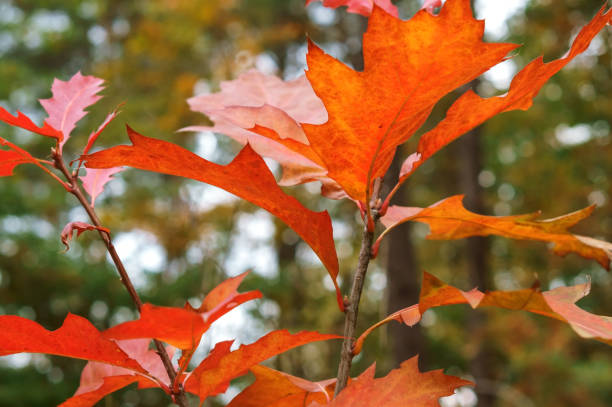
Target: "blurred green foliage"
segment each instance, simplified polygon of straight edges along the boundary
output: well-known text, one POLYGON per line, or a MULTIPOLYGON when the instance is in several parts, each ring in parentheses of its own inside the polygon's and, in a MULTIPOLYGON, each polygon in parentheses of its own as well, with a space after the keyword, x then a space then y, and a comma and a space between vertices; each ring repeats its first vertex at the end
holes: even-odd
MULTIPOLYGON (((361 66, 360 43, 367 19, 314 5, 305 10, 301 0, 153 1, 136 0, 34 1, 3 0, 0 4, 0 105, 43 118, 37 99, 48 97, 53 78, 67 79, 78 70, 107 80, 106 96, 80 124, 66 151, 76 157, 91 130, 116 106, 124 101, 121 114, 98 142, 106 146, 125 142, 124 122, 143 134, 174 141, 219 162, 228 162, 239 147, 225 138, 174 132, 181 127, 207 122, 203 116, 190 112, 185 100, 200 91, 217 90, 220 83, 254 66, 293 78, 303 70, 306 34, 355 68, 361 66)), ((253 318, 246 323, 232 313, 224 331, 247 343, 272 328, 307 329, 339 333, 343 322, 325 272, 291 231, 249 204, 232 199, 213 188, 166 176, 132 170, 118 174, 96 207, 118 243, 125 243, 129 271, 135 274, 143 300, 164 305, 182 305, 186 299, 196 301, 227 276, 245 271, 229 267, 248 263, 241 251, 265 256, 246 281, 244 289, 260 289, 265 297, 248 310, 253 318), (255 221, 270 233, 254 238, 247 227, 255 221)), ((577 231, 612 241, 610 113, 612 109, 610 31, 603 31, 590 51, 550 80, 528 112, 512 112, 494 118, 482 127, 484 169, 479 176, 491 214, 525 213, 540 209, 549 218, 595 203, 599 210, 577 231)), ((135 316, 132 305, 95 234, 85 234, 64 254, 58 232, 69 221, 87 219, 74 200, 35 167, 21 166, 14 177, 0 179, 0 313, 22 315, 55 330, 68 312, 86 316, 100 329, 135 316)), ((606 406, 612 404, 612 358, 606 346, 577 338, 566 326, 528 315, 498 311, 487 312, 487 325, 468 329, 468 306, 430 311, 425 323, 427 368, 450 368, 450 373, 469 375, 469 362, 483 345, 492 350, 494 375, 479 382, 497 395, 498 405, 606 406)), ((612 313, 611 278, 600 266, 575 256, 562 259, 552 256, 543 244, 493 239, 490 252, 491 278, 497 290, 530 286, 537 276, 543 287, 593 279, 593 291, 580 305, 598 314, 612 313)), ((541 53, 548 59, 564 54, 574 33, 597 11, 600 3, 584 0, 557 2, 533 1, 509 20, 507 40, 524 44, 512 61, 518 69, 541 53)), ((83 362, 39 355, 19 356, 0 359, 0 405, 43 406, 58 404, 75 392, 83 362)), ((408 184, 413 205, 424 206, 460 191, 456 177, 461 156, 452 144, 419 170, 408 184)), ((342 280, 345 291, 357 257, 359 228, 352 203, 320 200, 315 188, 301 187, 290 190, 310 207, 330 210, 338 230, 342 280)), ((443 242, 423 240, 427 228, 416 226, 412 232, 421 267, 452 284, 468 289, 463 241, 443 242)), ((272 361, 273 366, 314 381, 335 376, 339 344, 330 342, 295 350, 272 361)), ((386 316, 384 265, 379 258, 370 268, 358 331, 386 316)), ((355 366, 355 374, 376 360, 381 374, 395 365, 388 352, 390 339, 383 328, 370 337, 355 366)), ((99 404, 106 406, 166 406, 169 402, 161 392, 128 390, 112 395, 99 404)), ((42 157, 49 153, 50 141, 0 125, 0 134, 42 157)), ((485 77, 479 85, 479 93, 489 95, 505 92, 485 77)), ((417 10, 417 1, 398 1, 404 19, 417 10)), ((441 102, 427 126, 435 124, 457 92, 441 102)), ((407 156, 417 137, 404 148, 407 156)))

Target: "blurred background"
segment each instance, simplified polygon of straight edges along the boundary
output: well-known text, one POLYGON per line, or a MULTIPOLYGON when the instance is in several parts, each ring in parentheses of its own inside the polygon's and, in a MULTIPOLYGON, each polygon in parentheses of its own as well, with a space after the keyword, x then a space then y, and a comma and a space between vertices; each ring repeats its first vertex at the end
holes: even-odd
MULTIPOLYGON (((13 112, 20 110, 41 122, 45 115, 36 100, 49 97, 53 78, 67 79, 79 71, 106 79, 105 96, 80 123, 65 150, 69 158, 78 156, 89 134, 117 104, 125 102, 121 114, 97 142, 100 147, 126 143, 125 122, 144 135, 174 141, 217 163, 228 163, 241 146, 222 135, 175 133, 184 126, 209 123, 206 117, 190 111, 185 100, 195 94, 218 91, 220 83, 253 68, 292 80, 303 73, 307 35, 337 58, 358 69, 362 67, 361 36, 368 23, 365 17, 322 7, 319 2, 304 9, 304 0, 146 1, 104 0, 0 0, 0 105, 13 112)), ((187 299, 196 306, 206 292, 229 276, 253 269, 242 289, 261 289, 265 298, 226 315, 205 337, 199 359, 219 340, 234 338, 246 344, 276 328, 342 333, 343 315, 338 311, 331 281, 313 253, 291 230, 264 211, 211 186, 163 175, 127 169, 110 182, 96 206, 144 300, 162 305, 182 306, 187 299)), ((612 241, 612 136, 612 77, 611 30, 602 30, 589 49, 545 85, 529 111, 501 114, 437 154, 411 178, 397 197, 397 203, 424 207, 453 194, 465 193, 468 208, 488 215, 509 215, 541 210, 547 219, 594 204, 599 208, 575 231, 612 241)), ((467 305, 428 310, 418 328, 390 325, 370 336, 354 366, 354 376, 375 361, 380 376, 418 352, 422 370, 445 368, 446 372, 475 380, 479 385, 443 402, 445 406, 612 406, 612 354, 608 346, 579 338, 567 325, 524 313, 499 310, 472 311, 467 305)), ((13 177, 0 178, 0 314, 17 314, 55 330, 69 311, 89 318, 100 330, 137 316, 96 234, 83 234, 66 254, 58 236, 66 222, 88 219, 75 200, 34 166, 20 166, 13 177)), ((416 303, 423 269, 462 289, 523 289, 540 280, 543 290, 593 280, 592 293, 578 304, 592 313, 612 315, 612 278, 599 264, 571 255, 563 259, 552 254, 544 244, 489 237, 446 242, 424 240, 428 226, 405 224, 392 233, 369 270, 358 332, 392 312, 416 303)), ((539 54, 548 60, 564 55, 577 31, 597 12, 603 2, 588 0, 516 0, 501 2, 482 0, 475 2, 476 16, 487 19, 486 39, 524 44, 513 57, 470 84, 483 97, 504 93, 513 74, 539 54)), ((84 362, 36 354, 0 358, 0 406, 47 406, 59 404, 75 392, 84 362)), ((356 262, 361 225, 353 203, 320 198, 316 184, 288 189, 311 209, 328 209, 333 218, 344 293, 356 262)), ((340 343, 332 341, 296 349, 268 362, 273 367, 314 381, 335 377, 340 343)), ((100 406, 167 406, 169 401, 160 390, 137 391, 132 387, 101 400, 100 406)), ((49 140, 0 124, 0 135, 43 157, 48 154, 49 140)), ((461 90, 440 101, 425 129, 437 123, 461 90)), ((227 394, 205 405, 222 405, 253 379, 248 376, 234 383, 227 394)), ((397 0, 401 18, 410 18, 422 4, 416 0, 397 0)), ((399 160, 415 150, 417 135, 398 151, 399 160)))

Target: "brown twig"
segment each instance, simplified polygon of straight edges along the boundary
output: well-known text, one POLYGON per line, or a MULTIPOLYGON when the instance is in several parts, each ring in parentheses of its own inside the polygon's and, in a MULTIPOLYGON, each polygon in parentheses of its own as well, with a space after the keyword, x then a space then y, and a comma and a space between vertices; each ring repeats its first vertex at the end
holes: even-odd
MULTIPOLYGON (((97 215, 93 206, 89 203, 77 181, 77 174, 71 174, 67 168, 62 158, 61 154, 54 150, 52 154, 54 165, 65 177, 70 187, 67 191, 74 195, 88 214, 94 226, 102 227, 102 223, 97 215)), ((120 276, 120 280, 126 288, 130 296, 138 311, 140 312, 143 304, 131 281, 129 276, 108 234, 103 231, 98 231, 111 257, 120 276)), ((156 339, 153 339, 157 352, 160 357, 167 372, 171 383, 175 383, 177 374, 172 365, 171 360, 162 342, 156 339)), ((188 404, 185 392, 182 386, 171 386, 172 395, 175 403, 182 407, 188 407, 188 404)))
MULTIPOLYGON (((369 263, 372 258, 372 248, 374 233, 373 229, 367 216, 364 222, 364 226, 358 264, 354 277, 350 297, 345 309, 344 340, 342 346, 340 363, 338 369, 335 396, 346 387, 349 378, 352 361, 354 356, 353 351, 359 304, 369 263)), ((381 179, 375 179, 371 201, 367 204, 371 211, 373 224, 375 225, 379 217, 380 201, 379 197, 381 184, 381 179)))

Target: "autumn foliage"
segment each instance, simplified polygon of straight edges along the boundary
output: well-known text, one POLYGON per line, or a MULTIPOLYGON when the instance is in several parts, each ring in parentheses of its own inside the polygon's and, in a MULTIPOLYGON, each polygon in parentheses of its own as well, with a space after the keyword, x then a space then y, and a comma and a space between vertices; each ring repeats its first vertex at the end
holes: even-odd
MULTIPOLYGON (((100 98, 103 80, 78 73, 67 81, 54 80, 51 98, 40 101, 48 116, 40 127, 19 111, 15 116, 0 106, 0 121, 53 139, 52 162, 37 158, 11 141, 0 138, 0 176, 9 176, 22 164, 35 164, 76 197, 90 215, 90 220, 66 224, 60 237, 67 249, 74 233, 98 232, 112 254, 111 231, 101 224, 95 212, 95 200, 115 173, 129 167, 187 178, 219 187, 270 212, 297 233, 313 249, 335 284, 339 308, 347 314, 347 327, 356 317, 360 291, 345 298, 337 282, 339 270, 330 214, 311 210, 280 188, 320 180, 322 197, 353 200, 364 222, 364 240, 360 260, 361 280, 386 233, 403 222, 414 221, 428 224, 431 239, 452 239, 491 235, 550 243, 555 255, 574 253, 610 268, 612 244, 572 233, 569 229, 591 214, 593 206, 551 219, 539 219, 540 213, 495 217, 472 213, 463 207, 461 196, 448 197, 426 208, 393 206, 388 203, 399 186, 431 156, 458 137, 499 113, 528 109, 546 81, 587 48, 592 40, 610 21, 610 12, 602 8, 575 38, 567 55, 546 63, 539 57, 517 73, 506 95, 484 98, 469 89, 451 105, 443 121, 420 137, 416 151, 406 158, 395 187, 388 196, 380 196, 380 181, 387 172, 398 147, 417 132, 440 99, 508 58, 518 45, 483 42, 484 22, 473 18, 469 0, 427 1, 423 9, 406 22, 398 18, 397 8, 388 0, 323 0, 325 7, 348 6, 348 11, 370 16, 363 42, 364 70, 356 71, 328 54, 309 40, 306 75, 288 83, 253 70, 221 85, 221 92, 190 98, 189 107, 213 120, 214 126, 190 126, 182 131, 211 130, 229 136, 245 146, 227 166, 216 164, 178 145, 143 135, 127 126, 130 143, 91 153, 92 147, 119 111, 112 111, 87 140, 81 154, 66 166, 63 151, 77 123, 100 98), (278 181, 262 157, 277 161, 284 172, 278 181), (379 223, 385 229, 375 237, 379 223)), ((206 295, 201 306, 167 307, 142 303, 122 274, 141 316, 101 332, 86 319, 69 313, 60 329, 50 331, 24 317, 0 315, 0 356, 31 351, 87 360, 78 390, 63 406, 92 406, 106 395, 135 382, 141 388, 158 387, 183 406, 185 392, 195 395, 201 400, 225 392, 233 379, 252 371, 256 380, 230 403, 230 407, 287 406, 436 406, 438 399, 471 382, 436 371, 420 373, 415 357, 381 378, 374 378, 374 365, 350 381, 348 377, 313 382, 271 369, 259 363, 290 349, 316 341, 339 339, 342 335, 274 330, 256 341, 233 350, 231 341, 217 343, 206 358, 190 371, 189 364, 203 336, 215 321, 237 306, 261 297, 260 291, 238 292, 238 288, 246 274, 226 280, 206 295)), ((540 314, 568 324, 579 336, 612 344, 612 324, 609 318, 589 313, 574 304, 589 292, 589 284, 542 291, 537 286, 515 291, 461 291, 425 273, 419 303, 397 311, 357 336, 345 330, 343 361, 349 365, 370 332, 391 320, 413 326, 428 308, 464 303, 474 308, 489 306, 540 314)), ((120 260, 113 258, 121 274, 120 260)))

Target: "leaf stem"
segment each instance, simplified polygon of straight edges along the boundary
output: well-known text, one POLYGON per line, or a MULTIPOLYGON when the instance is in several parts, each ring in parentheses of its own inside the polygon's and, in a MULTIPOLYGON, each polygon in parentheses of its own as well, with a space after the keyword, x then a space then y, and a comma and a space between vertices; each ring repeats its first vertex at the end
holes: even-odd
MULTIPOLYGON (((77 181, 77 176, 70 173, 63 160, 61 152, 54 150, 52 155, 55 167, 62 173, 68 182, 69 187, 68 191, 74 195, 88 214, 93 224, 98 227, 103 227, 101 222, 93 206, 89 203, 77 181)), ((120 276, 120 280, 127 290, 138 311, 140 312, 143 304, 139 296, 134 287, 122 261, 119 256, 112 242, 109 234, 99 230, 100 235, 107 248, 107 249, 120 276)), ((171 383, 175 383, 177 375, 170 358, 162 342, 156 339, 153 339, 157 352, 160 357, 168 375, 171 383)), ((173 399, 180 407, 188 407, 188 404, 185 392, 182 386, 171 386, 171 390, 173 399)))
POLYGON ((377 178, 374 183, 373 193, 371 200, 368 204, 372 217, 364 219, 364 224, 361 247, 359 255, 358 265, 353 278, 353 282, 350 297, 345 307, 344 341, 342 345, 340 362, 338 367, 337 380, 335 391, 335 397, 346 387, 350 375, 350 371, 354 355, 353 350, 360 298, 363 290, 366 275, 369 263, 372 258, 372 246, 374 238, 374 229, 371 224, 375 225, 379 218, 380 201, 379 196, 381 183, 381 179, 377 178))

